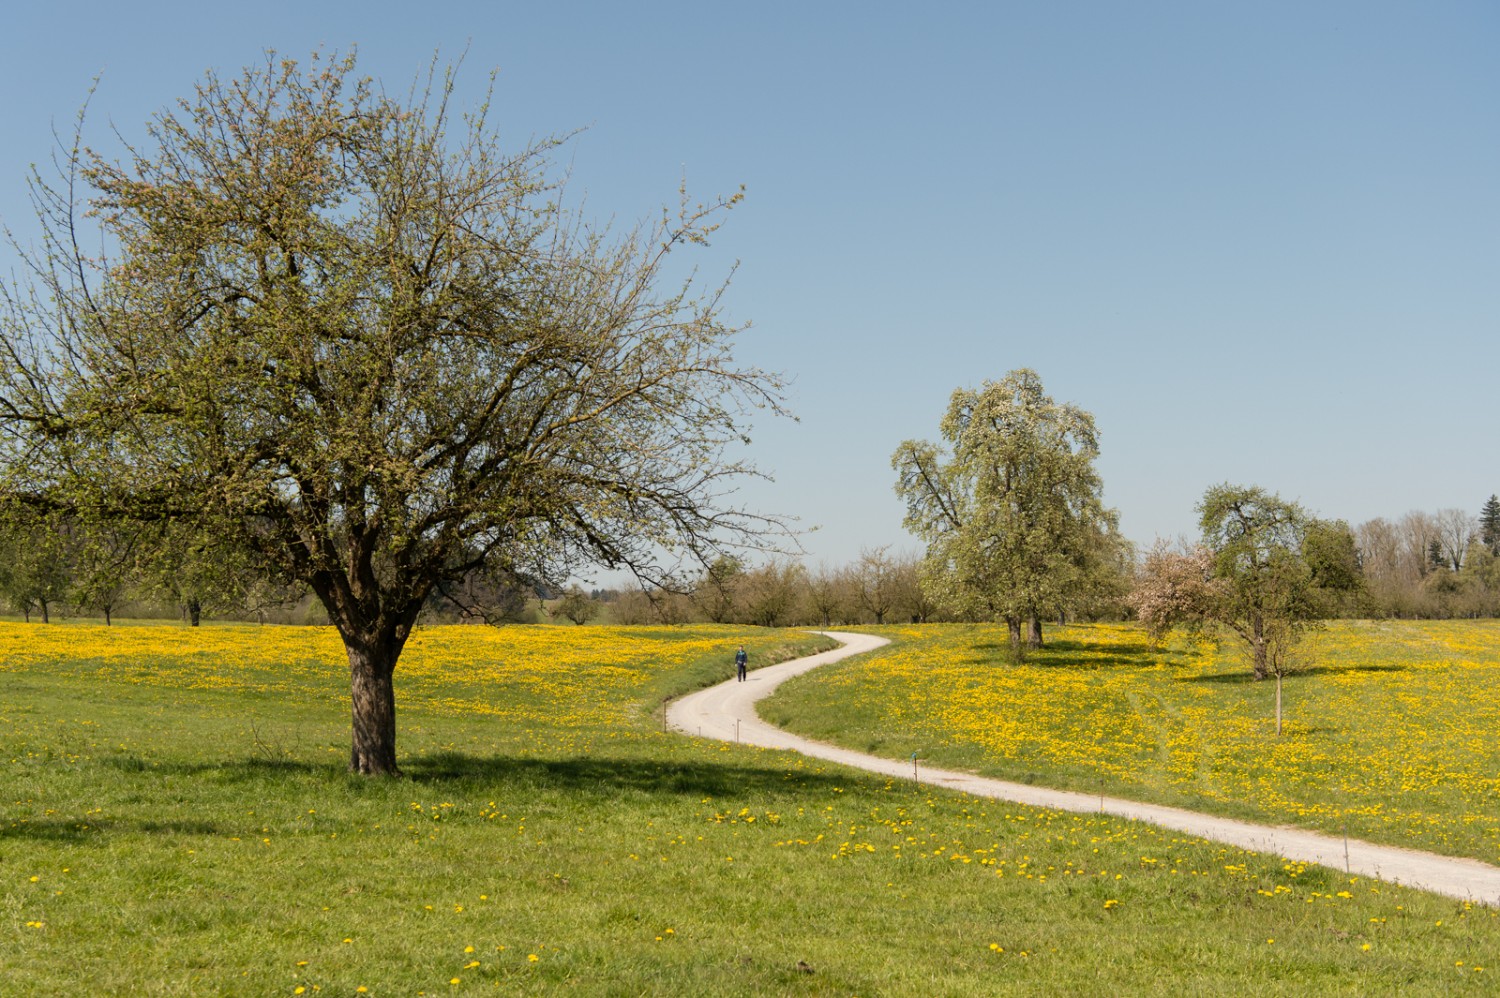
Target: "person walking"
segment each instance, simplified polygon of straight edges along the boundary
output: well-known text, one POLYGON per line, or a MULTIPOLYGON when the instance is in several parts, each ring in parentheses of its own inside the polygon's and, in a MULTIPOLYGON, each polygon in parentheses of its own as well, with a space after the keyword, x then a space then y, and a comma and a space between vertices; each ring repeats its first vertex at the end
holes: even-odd
POLYGON ((742 644, 738 649, 735 656, 735 660, 737 680, 741 682, 746 681, 748 656, 742 644))

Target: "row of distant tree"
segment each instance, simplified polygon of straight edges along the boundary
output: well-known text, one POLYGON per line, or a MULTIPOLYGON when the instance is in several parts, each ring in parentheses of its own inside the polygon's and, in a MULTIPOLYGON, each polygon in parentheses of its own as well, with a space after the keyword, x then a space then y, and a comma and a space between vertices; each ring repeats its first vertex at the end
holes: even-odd
POLYGON ((147 616, 176 615, 196 626, 205 616, 285 621, 306 617, 306 591, 248 561, 235 548, 176 523, 134 524, 118 522, 90 522, 65 513, 44 513, 11 505, 0 517, 0 598, 11 612, 45 623, 62 614, 101 617, 109 624, 118 615, 147 616))
MULTIPOLYGON (((869 548, 850 564, 810 566, 791 558, 755 562, 725 556, 675 589, 563 589, 514 572, 477 572, 433 592, 423 617, 430 622, 528 623, 543 620, 632 624, 708 622, 780 626, 846 626, 872 623, 994 620, 989 607, 973 600, 953 600, 944 564, 933 555, 869 548)), ((194 625, 205 617, 285 623, 326 622, 326 616, 306 588, 234 556, 234 550, 181 527, 154 525, 134 528, 22 513, 0 522, 0 597, 9 611, 44 623, 59 615, 100 617, 176 615, 194 625)), ((1454 508, 1371 520, 1351 528, 1344 522, 1302 517, 1293 545, 1322 584, 1316 616, 1434 618, 1500 616, 1500 499, 1492 495, 1475 515, 1454 508)), ((1174 558, 1206 578, 1210 550, 1199 542, 1160 543, 1140 555, 1119 537, 1103 534, 1092 561, 1067 569, 1076 586, 1065 598, 1039 608, 1038 621, 1142 618, 1164 564, 1174 558)))
MULTIPOLYGON (((986 619, 942 603, 927 578, 928 566, 922 555, 892 552, 889 547, 867 549, 851 564, 807 566, 789 558, 749 566, 732 558, 721 559, 700 575, 686 591, 675 593, 638 590, 610 593, 609 618, 620 623, 682 622, 692 620, 772 626, 805 626, 828 627, 872 624, 986 619)), ((1130 574, 1121 571, 1109 585, 1097 585, 1092 602, 1071 604, 1072 615, 1082 619, 1119 618, 1128 612, 1124 599, 1130 585, 1130 574)), ((1070 615, 1061 606, 1058 615, 1070 615)))
POLYGON ((1378 518, 1362 523, 1353 530, 1363 586, 1360 605, 1352 609, 1359 615, 1406 617, 1463 617, 1500 615, 1500 497, 1490 495, 1477 515, 1458 509, 1446 509, 1433 513, 1411 512, 1396 520, 1378 518))
MULTIPOLYGON (((1413 511, 1394 521, 1378 518, 1351 528, 1343 521, 1313 519, 1296 507, 1299 523, 1290 542, 1319 584, 1317 616, 1328 618, 1434 618, 1500 616, 1500 499, 1491 496, 1478 516, 1451 508, 1434 513, 1413 511)), ((621 623, 678 622, 696 620, 776 626, 828 626, 870 623, 992 620, 985 607, 944 601, 943 566, 921 555, 875 548, 846 565, 809 567, 791 559, 752 565, 722 558, 683 593, 596 591, 588 596, 609 605, 608 618, 621 623)), ((1138 616, 1138 603, 1162 554, 1191 555, 1202 541, 1161 542, 1141 554, 1116 537, 1109 557, 1096 559, 1086 580, 1067 600, 1058 599, 1043 619, 1123 619, 1138 616)))

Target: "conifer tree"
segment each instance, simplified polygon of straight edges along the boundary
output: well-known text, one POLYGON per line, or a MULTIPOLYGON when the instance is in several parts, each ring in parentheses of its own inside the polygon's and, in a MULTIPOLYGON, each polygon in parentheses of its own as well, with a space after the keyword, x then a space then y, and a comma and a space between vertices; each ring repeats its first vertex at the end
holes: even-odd
POLYGON ((1482 544, 1494 555, 1500 556, 1500 497, 1493 493, 1484 504, 1480 513, 1479 520, 1482 544))

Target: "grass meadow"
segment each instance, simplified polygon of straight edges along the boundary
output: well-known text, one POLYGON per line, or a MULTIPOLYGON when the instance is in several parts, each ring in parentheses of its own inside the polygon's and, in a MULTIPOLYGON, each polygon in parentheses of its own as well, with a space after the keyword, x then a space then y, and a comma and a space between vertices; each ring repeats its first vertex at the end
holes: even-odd
POLYGON ((1274 680, 1255 682, 1237 648, 1181 641, 1154 650, 1132 625, 1084 625, 1049 629, 1047 645, 1018 666, 1006 660, 1004 628, 981 625, 875 629, 896 640, 891 647, 788 683, 761 713, 794 730, 891 757, 918 756, 935 766, 968 769, 1001 778, 1206 810, 1271 824, 1289 824, 1500 864, 1500 621, 1335 621, 1309 636, 1300 654, 1300 671, 1285 680, 1286 728, 1280 739, 1274 735, 1274 680))
MULTIPOLYGON (((758 665, 820 644, 812 635, 739 628, 431 628, 418 633, 397 671, 402 780, 349 777, 346 670, 337 640, 326 628, 0 626, 0 993, 7 995, 438 995, 493 994, 849 995, 1493 993, 1500 932, 1496 911, 1119 821, 977 800, 746 746, 702 742, 660 730, 661 699, 728 675, 731 652, 743 640, 758 665)), ((907 689, 899 728, 937 723, 936 704, 965 698, 947 674, 886 675, 916 649, 972 647, 973 632, 941 628, 932 639, 908 636, 864 668, 858 691, 907 689)), ((1226 699, 1253 692, 1237 683, 1183 684, 1226 699)), ((1052 662, 1059 700, 1076 698, 1067 663, 1052 662)), ((868 742, 860 727, 875 701, 850 703, 851 737, 868 742)), ((1098 672, 1158 668, 1123 652, 1098 672)), ((1076 658, 1107 638, 1066 631, 1076 658)), ((1168 658, 1166 672, 1201 667, 1168 658)))

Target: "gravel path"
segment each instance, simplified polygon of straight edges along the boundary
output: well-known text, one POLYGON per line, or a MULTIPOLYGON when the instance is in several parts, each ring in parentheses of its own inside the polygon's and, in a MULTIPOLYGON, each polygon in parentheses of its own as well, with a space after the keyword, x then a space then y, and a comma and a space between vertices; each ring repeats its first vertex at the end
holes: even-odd
POLYGON ((687 734, 787 750, 894 777, 912 779, 914 771, 921 782, 981 796, 1063 811, 1103 813, 1145 822, 1251 850, 1315 864, 1493 906, 1500 906, 1500 868, 1479 862, 1335 837, 1293 828, 1264 826, 1174 808, 1070 791, 1053 790, 881 758, 796 736, 759 719, 753 704, 772 693, 782 681, 812 669, 889 643, 883 638, 855 633, 823 632, 842 643, 842 648, 752 671, 745 682, 731 681, 685 696, 669 705, 667 717, 670 726, 687 734))

